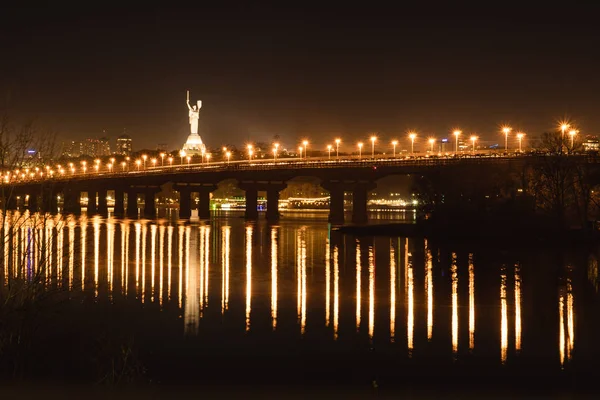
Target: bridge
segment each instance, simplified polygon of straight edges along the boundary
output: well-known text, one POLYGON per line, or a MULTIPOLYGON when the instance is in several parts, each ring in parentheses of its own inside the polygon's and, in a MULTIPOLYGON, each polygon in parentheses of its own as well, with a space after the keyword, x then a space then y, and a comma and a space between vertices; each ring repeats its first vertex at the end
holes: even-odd
POLYGON ((139 209, 137 200, 140 193, 144 199, 143 216, 150 219, 156 216, 155 197, 165 183, 172 183, 174 189, 180 193, 179 218, 190 219, 192 207, 191 195, 196 192, 199 198, 198 213, 200 219, 210 219, 210 193, 216 189, 219 182, 231 179, 236 180, 239 188, 245 191, 246 219, 258 219, 257 202, 259 190, 267 193, 267 219, 273 221, 279 218, 279 192, 285 188, 291 179, 301 176, 318 177, 322 187, 330 193, 330 205, 329 220, 333 223, 344 223, 344 193, 351 192, 353 197, 352 222, 357 223, 367 222, 367 194, 376 188, 376 181, 390 175, 424 174, 450 167, 479 168, 484 165, 518 167, 529 157, 521 155, 472 156, 415 157, 393 158, 385 157, 356 159, 351 157, 329 158, 248 160, 244 161, 152 166, 130 170, 114 170, 76 173, 63 168, 57 170, 46 168, 50 173, 19 172, 3 178, 1 186, 3 206, 8 210, 24 209, 54 213, 59 212, 58 199, 62 198, 61 212, 77 214, 81 212, 81 193, 88 193, 88 214, 104 214, 108 212, 107 191, 114 191, 114 214, 118 216, 139 217, 139 209))

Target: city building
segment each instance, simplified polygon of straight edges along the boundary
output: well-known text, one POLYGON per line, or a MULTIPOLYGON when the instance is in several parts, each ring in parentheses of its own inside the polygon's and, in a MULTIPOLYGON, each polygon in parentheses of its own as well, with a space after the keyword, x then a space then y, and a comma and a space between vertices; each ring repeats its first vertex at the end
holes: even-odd
POLYGON ((62 143, 62 149, 61 154, 63 157, 72 158, 80 157, 83 153, 83 142, 79 141, 68 141, 62 143))
POLYGON ((99 139, 93 139, 89 138, 82 141, 68 141, 62 143, 62 151, 61 153, 63 157, 74 158, 83 156, 94 157, 101 157, 111 155, 110 148, 109 139, 104 137, 99 139))
POLYGON ((591 135, 587 135, 585 139, 582 144, 585 151, 596 151, 600 150, 600 142, 598 136, 591 135))
POLYGON ((116 141, 116 149, 115 154, 120 155, 128 156, 131 154, 132 150, 132 141, 131 137, 125 134, 119 136, 116 141))

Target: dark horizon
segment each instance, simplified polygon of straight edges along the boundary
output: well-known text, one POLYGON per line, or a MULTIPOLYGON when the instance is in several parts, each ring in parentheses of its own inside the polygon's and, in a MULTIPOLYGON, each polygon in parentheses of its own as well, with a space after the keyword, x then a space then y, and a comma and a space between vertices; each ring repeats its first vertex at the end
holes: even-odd
POLYGON ((252 141, 268 141, 277 134, 290 147, 306 136, 317 150, 341 135, 344 144, 366 140, 372 131, 387 139, 394 137, 402 141, 408 130, 416 130, 421 138, 433 135, 443 138, 456 126, 468 135, 475 133, 483 140, 503 142, 498 126, 507 123, 533 137, 552 128, 564 117, 573 120, 584 135, 600 132, 600 119, 595 112, 594 96, 600 89, 597 54, 600 32, 594 24, 595 10, 570 8, 478 10, 474 9, 374 9, 331 8, 303 9, 238 6, 229 8, 165 9, 152 5, 132 10, 84 9, 53 7, 32 9, 13 8, 0 15, 0 38, 6 62, 0 64, 0 92, 11 113, 57 129, 62 140, 109 136, 112 143, 126 128, 137 150, 167 143, 169 148, 179 148, 189 133, 185 95, 189 88, 192 101, 203 100, 199 131, 209 148, 252 141))

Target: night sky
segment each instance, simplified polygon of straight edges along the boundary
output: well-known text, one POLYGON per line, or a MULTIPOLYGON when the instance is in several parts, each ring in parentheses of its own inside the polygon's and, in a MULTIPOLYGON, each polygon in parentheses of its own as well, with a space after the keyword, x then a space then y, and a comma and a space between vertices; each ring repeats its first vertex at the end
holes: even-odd
POLYGON ((366 139, 372 131, 387 139, 405 139, 407 130, 414 129, 421 136, 445 136, 456 126, 468 134, 475 133, 485 139, 502 142, 497 126, 505 122, 533 137, 553 127, 564 115, 572 118, 584 133, 600 133, 600 118, 597 99, 600 93, 600 46, 599 9, 563 8, 439 8, 430 2, 427 9, 414 9, 399 5, 392 8, 354 8, 350 5, 312 8, 233 6, 218 8, 199 2, 196 8, 167 9, 149 2, 134 9, 91 6, 84 2, 79 8, 53 7, 29 9, 5 8, 0 12, 0 92, 3 106, 9 105, 11 114, 37 120, 40 125, 54 127, 65 140, 108 135, 113 141, 125 128, 134 140, 134 148, 155 148, 158 143, 167 143, 171 149, 180 147, 189 133, 185 89, 191 89, 191 101, 202 99, 200 133, 210 148, 253 141, 269 141, 278 134, 285 145, 292 146, 307 136, 317 149, 339 135, 346 144, 366 139))

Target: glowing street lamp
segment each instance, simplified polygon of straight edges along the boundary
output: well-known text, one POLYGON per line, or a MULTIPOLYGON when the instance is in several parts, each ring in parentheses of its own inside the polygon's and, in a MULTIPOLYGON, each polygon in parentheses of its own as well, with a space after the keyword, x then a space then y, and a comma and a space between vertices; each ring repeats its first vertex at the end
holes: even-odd
POLYGON ((458 154, 458 139, 460 135, 462 132, 459 130, 454 130, 453 133, 454 134, 456 139, 455 144, 455 154, 458 154))
POLYGON ((301 159, 303 158, 302 153, 303 155, 303 147, 301 146, 298 147, 300 158, 301 159))
POLYGON ((377 139, 375 136, 371 136, 370 140, 372 144, 372 157, 374 160, 374 146, 375 142, 377 139))
POLYGON ((171 155, 168 159, 168 161, 170 165, 171 167, 173 163, 173 158, 171 155))
POLYGON ((153 167, 156 167, 157 160, 158 159, 155 158, 151 159, 151 161, 153 165, 153 167))
POLYGON ((305 140, 301 143, 303 143, 304 149, 305 158, 307 159, 308 157, 307 147, 309 143, 307 142, 309 141, 305 140))
POLYGON ((568 132, 570 133, 569 134, 571 139, 571 151, 573 151, 574 145, 574 137, 577 135, 578 131, 576 130, 572 130, 568 132))
POLYGON ((148 157, 148 156, 144 154, 143 156, 142 154, 143 164, 143 168, 146 169, 146 161, 148 157))
POLYGON ((207 165, 210 161, 211 155, 212 154, 208 153, 206 155, 206 159, 207 165))
POLYGON ((522 151, 522 140, 525 134, 520 132, 518 134, 517 132, 517 137, 519 144, 519 153, 523 152, 522 151))
POLYGON ((252 159, 253 151, 253 147, 250 143, 248 146, 247 144, 248 151, 248 155, 250 161, 252 159))
POLYGON ((94 167, 96 171, 97 174, 99 171, 99 164, 96 164, 94 167))
POLYGON ((164 166, 164 159, 166 155, 163 151, 161 154, 160 152, 161 162, 161 166, 164 166))
POLYGON ((358 143, 359 155, 359 160, 362 159, 362 151, 363 143, 361 142, 358 143))
POLYGON ((110 164, 107 164, 107 166, 109 170, 109 172, 113 172, 112 171, 113 164, 112 163, 108 163, 110 164))
POLYGON ((431 147, 431 151, 433 154, 434 148, 435 138, 429 138, 428 141, 431 147))
POLYGON ((232 152, 228 151, 226 153, 227 161, 228 165, 229 164, 231 155, 231 153, 232 152))
POLYGON ((190 165, 191 157, 189 156, 187 156, 186 160, 187 158, 188 167, 190 165))
POLYGON ((562 133, 563 138, 564 137, 566 130, 570 128, 570 124, 568 122, 564 121, 562 122, 561 122, 559 127, 562 133))
POLYGON ((336 147, 336 158, 339 159, 339 146, 341 142, 341 139, 337 138, 335 139, 336 147))
POLYGON ((475 148, 475 143, 477 139, 477 136, 474 136, 474 135, 470 137, 470 139, 472 142, 472 151, 474 154, 475 148))
POLYGON ((186 158, 186 152, 183 150, 182 149, 179 153, 181 159, 181 163, 179 164, 183 165, 183 160, 185 156, 186 158))
POLYGON ((393 146, 393 158, 396 158, 396 146, 398 145, 398 141, 396 140, 394 140, 391 142, 393 146))
POLYGON ((409 137, 411 140, 411 154, 415 155, 414 154, 414 142, 417 135, 413 132, 411 132, 409 133, 409 137))
POLYGON ((504 133, 505 137, 505 152, 507 152, 508 146, 508 136, 509 134, 512 130, 512 128, 507 126, 503 126, 505 127, 502 127, 502 132, 504 133))
POLYGON ((279 147, 279 143, 274 143, 274 147, 273 151, 274 155, 274 159, 277 159, 278 149, 279 147))
POLYGON ((135 162, 137 166, 138 171, 140 170, 141 160, 137 159, 135 162))
POLYGON ((122 168, 123 173, 125 171, 126 163, 124 160, 121 164, 122 168))
POLYGON ((328 158, 330 161, 331 157, 332 145, 327 145, 328 153, 328 158))

